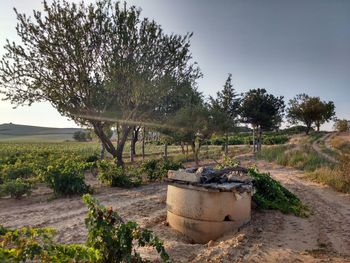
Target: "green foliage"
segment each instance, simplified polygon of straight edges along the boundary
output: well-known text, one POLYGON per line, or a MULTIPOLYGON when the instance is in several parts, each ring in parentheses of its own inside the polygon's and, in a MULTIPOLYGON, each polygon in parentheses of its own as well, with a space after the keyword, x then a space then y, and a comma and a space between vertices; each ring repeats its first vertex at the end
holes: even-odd
POLYGON ((75 131, 73 135, 73 139, 79 142, 82 142, 91 141, 91 137, 89 133, 88 132, 80 131, 75 131))
POLYGON ((89 210, 85 221, 88 232, 88 238, 86 245, 76 244, 59 244, 54 241, 55 230, 50 228, 38 228, 26 227, 15 229, 6 228, 0 225, 0 262, 38 262, 49 263, 53 262, 58 263, 87 262, 105 263, 116 262, 145 262, 135 250, 136 246, 140 247, 149 246, 154 247, 160 255, 163 262, 170 262, 168 254, 167 254, 161 241, 149 230, 140 228, 135 222, 129 221, 124 223, 117 213, 110 208, 108 209, 102 206, 94 199, 90 195, 86 195, 82 198, 89 210))
POLYGON ((309 171, 313 171, 323 166, 332 166, 332 164, 326 159, 320 155, 315 151, 314 151, 310 145, 304 145, 299 147, 287 146, 275 146, 263 148, 261 152, 257 154, 258 158, 266 160, 270 162, 277 162, 277 164, 285 166, 289 166, 294 167, 301 170, 309 171))
POLYGON ((47 167, 43 174, 44 179, 48 186, 53 189, 55 195, 59 195, 68 196, 77 194, 80 195, 91 192, 91 187, 85 184, 84 177, 84 173, 85 167, 83 163, 78 162, 74 160, 57 160, 57 162, 47 167))
POLYGON ((168 170, 177 170, 183 167, 181 162, 177 162, 170 160, 172 159, 162 160, 151 159, 143 162, 140 167, 141 173, 145 174, 148 180, 150 181, 154 181, 163 179, 167 174, 168 170))
POLYGON ((106 208, 102 206, 93 198, 89 195, 84 195, 83 200, 88 208, 88 215, 85 221, 88 231, 87 245, 92 248, 99 251, 101 258, 101 262, 145 262, 136 251, 135 246, 143 247, 148 246, 154 247, 160 255, 162 261, 167 262, 169 261, 169 257, 165 250, 161 241, 150 230, 140 228, 134 221, 123 222, 118 213, 111 208, 106 208))
POLYGON ((130 173, 128 173, 127 169, 123 167, 119 166, 113 162, 105 160, 102 160, 97 163, 98 171, 99 174, 98 177, 101 182, 106 183, 111 186, 114 187, 130 187, 137 186, 141 184, 141 178, 138 176, 139 175, 130 169, 130 173))
POLYGON ((287 111, 287 115, 290 123, 295 124, 299 122, 303 123, 307 126, 306 134, 308 134, 311 128, 314 123, 319 131, 320 125, 332 119, 335 115, 335 107, 332 101, 327 102, 321 101, 320 97, 311 97, 306 94, 298 94, 297 96, 289 101, 289 107, 287 111))
MULTIPOLYGON (((184 105, 184 101, 189 102, 191 98, 183 95, 195 90, 192 85, 201 75, 198 65, 192 61, 190 49, 190 33, 184 35, 166 34, 162 27, 153 20, 142 16, 139 8, 111 0, 98 0, 91 3, 63 1, 43 1, 43 6, 31 16, 19 13, 15 9, 18 24, 16 28, 19 41, 16 43, 10 42, 5 45, 5 53, 0 62, 0 84, 6 99, 17 105, 30 104, 36 101, 45 100, 49 102, 62 114, 81 124, 93 126, 95 132, 109 153, 118 159, 118 164, 123 165, 122 151, 126 139, 121 140, 116 149, 103 129, 112 123, 92 116, 106 117, 113 111, 126 122, 139 121, 142 115, 159 120, 160 116, 172 113, 184 105)), ((121 125, 121 132, 124 138, 128 136, 130 129, 127 125, 121 125)))
MULTIPOLYGON (((266 145, 269 145, 284 144, 288 142, 289 138, 287 135, 279 133, 267 133, 262 136, 262 143, 266 145)), ((241 133, 229 136, 228 137, 228 145, 235 145, 252 144, 253 142, 253 138, 251 133, 241 133)), ((222 136, 214 135, 207 142, 207 144, 212 145, 224 145, 226 139, 222 136)))
POLYGON ((348 120, 344 119, 337 119, 334 124, 334 129, 339 132, 345 132, 349 131, 350 128, 349 125, 350 122, 348 120))
POLYGON ((16 179, 7 181, 0 185, 0 197, 9 195, 13 198, 19 199, 24 195, 30 196, 32 192, 33 187, 32 183, 24 179, 18 178, 16 179))
POLYGON ((70 244, 68 245, 58 244, 53 241, 53 238, 55 234, 55 230, 48 228, 37 228, 25 227, 17 229, 11 229, 5 228, 0 225, 0 241, 1 245, 0 250, 0 262, 25 262, 32 261, 45 263, 56 262, 56 263, 63 262, 69 263, 70 262, 99 262, 100 258, 97 250, 82 245, 70 244))
POLYGON ((269 209, 278 210, 284 213, 291 213, 297 216, 303 217, 308 216, 308 209, 300 200, 300 199, 283 186, 277 181, 271 178, 270 174, 264 173, 260 173, 254 169, 250 169, 248 174, 254 178, 253 183, 256 190, 253 196, 253 199, 257 206, 263 209, 269 209))
POLYGON ((227 167, 236 167, 241 163, 235 159, 228 156, 224 156, 223 162, 216 166, 217 169, 223 169, 227 167))
POLYGON ((14 162, 16 163, 11 163, 0 165, 0 181, 13 180, 17 179, 18 178, 26 179, 31 177, 34 175, 34 171, 33 167, 29 164, 25 162, 19 161, 14 162))
POLYGON ((282 121, 283 113, 285 108, 283 97, 276 97, 272 94, 268 94, 265 89, 251 89, 244 95, 240 109, 240 114, 242 118, 243 122, 250 124, 256 127, 259 127, 264 130, 270 130, 278 127, 282 121))

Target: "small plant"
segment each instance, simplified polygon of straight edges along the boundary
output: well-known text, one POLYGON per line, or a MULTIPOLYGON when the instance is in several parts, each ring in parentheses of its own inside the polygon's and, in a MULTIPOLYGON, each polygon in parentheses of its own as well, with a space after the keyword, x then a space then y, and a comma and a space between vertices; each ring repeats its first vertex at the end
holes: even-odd
POLYGON ((19 199, 24 195, 30 196, 32 192, 33 187, 31 183, 24 179, 18 178, 15 180, 10 180, 5 182, 1 185, 0 186, 0 197, 3 196, 9 195, 13 198, 19 199))
POLYGON ((55 195, 61 195, 65 196, 76 195, 76 194, 80 195, 91 192, 91 187, 85 184, 84 177, 84 165, 74 160, 67 160, 63 163, 58 161, 57 163, 47 167, 47 169, 44 173, 44 179, 48 186, 53 189, 55 195))
POLYGON ((0 225, 0 241, 1 245, 0 250, 0 262, 41 262, 45 263, 54 262, 100 262, 98 251, 94 249, 82 245, 72 244, 67 245, 65 244, 58 244, 53 241, 53 238, 55 234, 55 230, 50 228, 37 228, 25 227, 17 229, 13 229, 5 228, 0 225))
POLYGON ((240 162, 233 158, 231 158, 228 156, 224 156, 223 162, 217 165, 216 168, 219 169, 223 169, 227 167, 236 167, 241 164, 240 163, 240 162))
POLYGON ((31 177, 33 174, 34 173, 32 168, 28 165, 24 163, 20 162, 17 162, 13 164, 7 164, 2 166, 1 169, 0 174, 2 174, 2 178, 4 181, 9 180, 14 180, 18 178, 26 179, 27 178, 31 177))
POLYGON ((97 163, 99 175, 98 177, 101 182, 106 183, 113 187, 130 187, 137 186, 141 184, 141 180, 138 176, 137 174, 132 176, 131 175, 127 175, 126 169, 122 167, 116 165, 116 164, 106 160, 103 160, 97 163))
POLYGON ((299 198, 284 187, 277 181, 271 178, 270 174, 264 173, 260 173, 255 169, 249 169, 249 175, 253 177, 253 184, 256 190, 255 194, 253 195, 253 199, 257 206, 263 209, 268 209, 279 210, 284 213, 291 213, 297 216, 305 217, 308 216, 308 208, 301 202, 299 198))
POLYGON ((99 202, 89 195, 84 195, 83 200, 88 208, 88 215, 85 221, 88 232, 87 246, 99 251, 101 258, 101 262, 145 262, 136 251, 135 246, 136 245, 140 247, 149 246, 154 247, 160 255, 163 262, 169 262, 169 257, 161 241, 149 230, 140 228, 136 223, 132 221, 124 222, 118 214, 118 213, 111 208, 106 208, 98 203, 99 202))
POLYGON ((149 181, 155 181, 163 179, 167 174, 168 170, 177 170, 183 167, 181 162, 175 162, 169 159, 167 160, 161 160, 152 159, 144 161, 141 165, 141 173, 144 173, 149 181))

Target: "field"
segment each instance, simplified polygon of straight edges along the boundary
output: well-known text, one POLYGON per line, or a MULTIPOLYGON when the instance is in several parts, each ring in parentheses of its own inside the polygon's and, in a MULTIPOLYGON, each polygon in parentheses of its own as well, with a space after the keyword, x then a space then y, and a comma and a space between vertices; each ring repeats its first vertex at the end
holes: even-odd
POLYGON ((20 142, 24 141, 39 142, 45 141, 52 142, 60 142, 68 140, 73 140, 72 136, 74 132, 82 130, 78 128, 57 128, 41 127, 24 125, 10 124, 0 124, 0 142, 3 141, 3 142, 14 141, 20 142))
MULTIPOLYGON (((75 169, 75 163, 83 169, 85 183, 93 188, 93 195, 107 207, 112 206, 124 219, 136 221, 141 227, 152 230, 164 243, 165 248, 174 262, 277 262, 281 260, 289 262, 316 262, 330 259, 334 262, 348 262, 350 247, 350 202, 349 198, 317 183, 305 180, 306 176, 301 170, 319 171, 319 166, 326 165, 327 161, 317 154, 307 142, 319 139, 314 137, 293 136, 289 144, 277 146, 264 146, 261 154, 267 161, 259 161, 251 153, 251 146, 229 146, 229 155, 235 157, 245 166, 255 166, 261 171, 271 172, 272 176, 294 193, 311 209, 311 216, 302 218, 272 210, 253 209, 252 221, 237 232, 230 232, 218 240, 208 245, 193 244, 189 239, 170 228, 166 222, 166 184, 158 179, 155 183, 144 179, 141 186, 129 188, 111 187, 100 181, 94 172, 95 166, 85 166, 91 156, 99 155, 100 145, 95 142, 80 143, 76 142, 6 142, 0 142, 0 164, 2 171, 12 176, 23 176, 29 180, 34 179, 36 185, 31 195, 17 200, 6 196, 0 199, 0 221, 4 226, 17 228, 25 226, 40 227, 51 227, 57 230, 56 242, 67 244, 84 243, 87 237, 87 231, 84 224, 87 210, 80 196, 68 196, 54 195, 54 190, 48 187, 45 178, 48 166, 59 167, 60 162, 70 165, 75 169), (297 167, 297 169, 284 167, 285 165, 297 167), (275 161, 282 166, 270 163, 275 161)), ((222 163, 222 146, 204 145, 201 152, 201 165, 222 163)), ((181 146, 171 145, 168 148, 170 159, 184 162, 185 166, 194 166, 192 155, 182 154, 181 146)), ((162 159, 163 149, 162 145, 146 144, 146 160, 162 159)), ((124 156, 132 170, 142 166, 139 142, 136 149, 137 155, 135 166, 129 164, 129 143, 125 149, 124 156)), ((138 252, 145 258, 157 262, 158 254, 151 248, 138 248, 138 252)))

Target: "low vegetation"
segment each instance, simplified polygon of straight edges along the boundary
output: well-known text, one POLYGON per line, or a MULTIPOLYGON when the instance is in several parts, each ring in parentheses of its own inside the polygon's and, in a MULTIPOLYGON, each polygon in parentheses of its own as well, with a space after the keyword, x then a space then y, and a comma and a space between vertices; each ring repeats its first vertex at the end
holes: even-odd
POLYGON ((333 164, 323 157, 319 155, 316 151, 314 151, 310 145, 302 145, 297 147, 292 145, 285 145, 279 146, 266 147, 260 152, 257 155, 258 158, 266 160, 270 162, 275 162, 280 165, 293 167, 301 170, 308 171, 313 171, 323 166, 328 166, 332 167, 333 164))
POLYGON ((339 159, 339 163, 333 168, 325 166, 319 168, 312 172, 306 174, 306 177, 317 182, 326 184, 341 192, 350 193, 350 157, 347 155, 342 155, 339 159))
POLYGON ((88 238, 86 244, 59 244, 54 241, 55 230, 48 228, 36 228, 26 227, 14 229, 5 228, 0 225, 0 262, 41 262, 45 263, 54 262, 94 262, 98 263, 121 262, 148 262, 142 258, 137 251, 137 247, 142 247, 147 246, 155 248, 159 254, 162 262, 170 262, 169 257, 161 241, 149 230, 143 229, 136 223, 132 221, 124 222, 115 210, 114 212, 112 208, 107 208, 99 204, 98 201, 89 195, 84 195, 83 200, 88 208, 88 214, 85 222, 88 232, 88 238))
POLYGON ((290 213, 302 217, 308 216, 308 208, 301 202, 299 198, 284 187, 277 181, 271 178, 270 174, 266 173, 260 173, 255 169, 250 169, 249 173, 254 179, 253 183, 256 190, 255 194, 253 196, 253 200, 259 208, 264 209, 269 209, 278 210, 284 213, 288 214, 290 213))

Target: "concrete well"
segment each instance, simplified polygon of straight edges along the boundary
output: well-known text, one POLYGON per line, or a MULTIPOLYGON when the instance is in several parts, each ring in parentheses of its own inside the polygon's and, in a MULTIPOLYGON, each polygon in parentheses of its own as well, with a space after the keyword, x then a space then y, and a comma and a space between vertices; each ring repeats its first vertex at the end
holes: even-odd
POLYGON ((168 185, 167 200, 167 220, 170 226, 187 236, 197 243, 206 243, 211 240, 215 240, 227 232, 236 230, 243 225, 249 222, 251 217, 251 192, 247 191, 239 193, 233 189, 232 191, 221 191, 214 189, 208 189, 203 187, 190 185, 173 183, 168 185))

